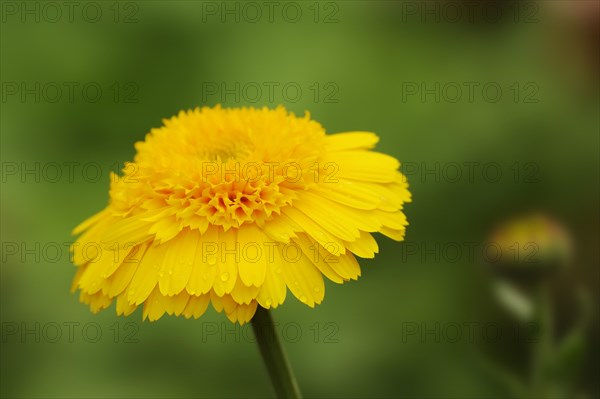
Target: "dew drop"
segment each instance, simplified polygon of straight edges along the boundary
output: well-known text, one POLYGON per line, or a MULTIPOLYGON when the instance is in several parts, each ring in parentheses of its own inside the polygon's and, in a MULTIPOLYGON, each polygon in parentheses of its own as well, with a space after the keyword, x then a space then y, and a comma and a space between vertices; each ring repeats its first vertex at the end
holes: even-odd
POLYGON ((208 258, 208 263, 211 265, 215 265, 216 263, 216 257, 212 256, 208 258))
POLYGON ((153 267, 156 271, 159 267, 159 264, 157 263, 156 262, 153 266, 153 267))
POLYGON ((266 303, 265 303, 267 307, 270 307, 272 303, 272 301, 270 300, 266 300, 266 303))
POLYGON ((222 273, 220 277, 223 282, 226 282, 229 278, 229 273, 225 272, 223 273, 222 273))
POLYGON ((169 269, 168 273, 169 275, 173 275, 173 269, 169 269))
POLYGON ((306 303, 307 301, 307 297, 305 295, 301 295, 300 297, 300 301, 303 303, 306 303))
POLYGON ((321 291, 320 287, 316 286, 313 288, 315 290, 313 291, 317 293, 321 291))
POLYGON ((164 277, 164 273, 162 270, 160 273, 159 271, 159 276, 160 278, 164 277))
POLYGON ((294 282, 295 286, 298 286, 296 287, 300 286, 299 280, 298 282, 297 280, 294 282))

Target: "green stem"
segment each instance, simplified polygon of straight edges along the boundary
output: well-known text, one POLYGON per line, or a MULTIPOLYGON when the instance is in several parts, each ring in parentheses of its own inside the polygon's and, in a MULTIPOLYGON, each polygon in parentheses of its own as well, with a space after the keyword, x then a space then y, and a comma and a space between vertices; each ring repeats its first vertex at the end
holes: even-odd
POLYGON ((256 339, 262 356, 270 376, 277 398, 301 398, 300 390, 284 352, 279 338, 275 331, 272 317, 269 310, 258 306, 257 310, 251 321, 256 339))
POLYGON ((537 316, 537 320, 539 328, 539 338, 537 343, 533 348, 532 381, 532 396, 539 397, 547 395, 547 373, 553 350, 553 337, 552 312, 549 293, 546 285, 542 284, 535 293, 536 297, 537 316))

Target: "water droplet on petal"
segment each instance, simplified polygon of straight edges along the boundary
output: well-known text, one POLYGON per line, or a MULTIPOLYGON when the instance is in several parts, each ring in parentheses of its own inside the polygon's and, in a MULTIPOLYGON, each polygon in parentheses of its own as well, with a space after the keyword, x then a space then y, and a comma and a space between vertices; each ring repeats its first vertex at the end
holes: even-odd
POLYGON ((216 263, 216 257, 212 256, 208 258, 208 264, 211 265, 215 265, 216 263))
POLYGON ((172 275, 173 273, 173 269, 170 269, 168 272, 169 275, 172 275))
POLYGON ((307 301, 307 297, 305 295, 301 295, 300 297, 300 301, 303 303, 306 303, 307 301))
POLYGON ((160 273, 159 271, 159 276, 160 278, 164 277, 164 273, 162 270, 160 273))
POLYGON ((223 273, 222 273, 220 277, 223 282, 226 282, 229 278, 229 273, 225 272, 223 273))
POLYGON ((265 303, 267 307, 270 307, 272 303, 272 301, 270 300, 266 300, 266 303, 265 303))
POLYGON ((320 290, 320 287, 316 286, 315 285, 314 290, 316 293, 320 292, 321 288, 320 290))

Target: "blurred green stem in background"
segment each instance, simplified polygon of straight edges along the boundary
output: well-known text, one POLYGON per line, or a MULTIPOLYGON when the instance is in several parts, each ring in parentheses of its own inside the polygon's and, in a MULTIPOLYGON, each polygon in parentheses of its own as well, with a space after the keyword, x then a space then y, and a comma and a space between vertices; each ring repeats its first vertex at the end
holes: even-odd
POLYGON ((270 376, 273 387, 278 398, 301 398, 300 391, 296 380, 282 347, 281 342, 275 331, 272 317, 269 310, 258 306, 257 310, 251 321, 256 339, 262 356, 270 376))
POLYGON ((548 387, 548 381, 546 381, 548 374, 548 366, 553 360, 551 358, 554 351, 553 335, 553 322, 551 301, 547 285, 542 283, 535 289, 536 316, 536 320, 539 327, 539 334, 537 344, 533 346, 532 360, 531 391, 532 397, 542 397, 547 394, 546 390, 548 387))

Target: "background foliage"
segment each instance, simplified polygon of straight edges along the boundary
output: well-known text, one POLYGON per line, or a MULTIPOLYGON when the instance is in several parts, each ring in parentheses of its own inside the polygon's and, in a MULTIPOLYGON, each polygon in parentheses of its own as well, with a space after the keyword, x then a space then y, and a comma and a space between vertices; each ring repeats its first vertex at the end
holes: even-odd
MULTIPOLYGON (((82 14, 83 1, 70 21, 65 8, 56 23, 43 2, 23 2, 41 14, 23 15, 2 1, 1 50, 2 101, 0 123, 2 145, 1 396, 10 397, 264 397, 272 392, 249 328, 235 328, 213 310, 197 321, 166 317, 155 323, 141 322, 141 311, 126 319, 115 317, 114 308, 95 316, 68 291, 74 271, 63 243, 71 241, 70 230, 82 219, 101 209, 107 202, 108 172, 134 156, 133 143, 179 110, 220 103, 224 106, 285 106, 300 115, 307 111, 331 133, 352 130, 374 131, 382 138, 378 148, 403 160, 415 202, 405 207, 410 223, 405 245, 380 237, 380 256, 364 262, 361 280, 342 286, 328 283, 325 302, 312 311, 291 297, 274 313, 304 394, 309 397, 498 397, 519 395, 515 384, 530 385, 533 353, 540 348, 539 326, 517 318, 497 300, 493 289, 497 281, 481 249, 496 226, 515 216, 542 213, 563 226, 575 245, 567 266, 547 281, 557 342, 579 327, 583 310, 577 299, 578 292, 587 293, 592 315, 580 329, 579 341, 573 344, 552 381, 567 381, 559 387, 541 387, 542 396, 590 397, 598 394, 598 148, 597 11, 591 2, 502 3, 503 17, 490 23, 478 6, 471 21, 466 16, 453 23, 443 9, 422 15, 424 2, 295 2, 304 14, 295 24, 284 19, 280 2, 271 23, 261 1, 262 17, 255 23, 252 9, 221 17, 220 7, 244 7, 244 3, 178 1, 100 2, 94 2, 103 14, 97 23, 82 14), (489 82, 503 89, 497 103, 483 96, 481 88, 489 82), (407 93, 424 82, 430 89, 440 82, 440 96, 407 93), (90 84, 103 90, 99 101, 90 101, 83 86, 90 84), (483 167, 492 163, 500 166, 501 178, 492 180, 483 167), (49 163, 61 164, 62 176, 54 183, 50 169, 42 169, 49 163), (210 91, 222 84, 234 89, 240 83, 239 96, 210 91), (40 82, 39 96, 21 93, 23 81, 28 89, 40 82), (297 98, 281 89, 289 83, 303 90, 297 98), (50 81, 62 86, 62 96, 55 102, 50 81), (101 168, 102 176, 95 182, 93 170, 82 168, 90 163, 101 168), (453 103, 453 83, 463 88, 462 97, 453 103), (464 82, 478 83, 471 102, 464 82), (490 324, 503 335, 497 340, 484 327, 490 324), (465 163, 478 163, 471 180, 465 163), (65 82, 76 82, 71 102, 65 82), (271 100, 265 82, 277 83, 271 100), (76 162, 71 180, 65 162, 76 162), (76 323, 72 340, 66 323, 76 323), (57 243, 63 251, 56 256, 51 243, 57 243), (39 171, 23 175, 23 169, 37 167, 39 171), (255 84, 264 90, 256 101, 255 84), (62 337, 53 343, 57 324, 62 337), (103 335, 93 343, 97 326, 103 335), (462 336, 453 340, 456 324, 462 336), (451 168, 460 165, 459 179, 451 168), (18 243, 16 253, 6 243, 18 243), (472 257, 466 250, 475 242, 472 257)), ((453 2, 464 13, 465 3, 453 2)))

